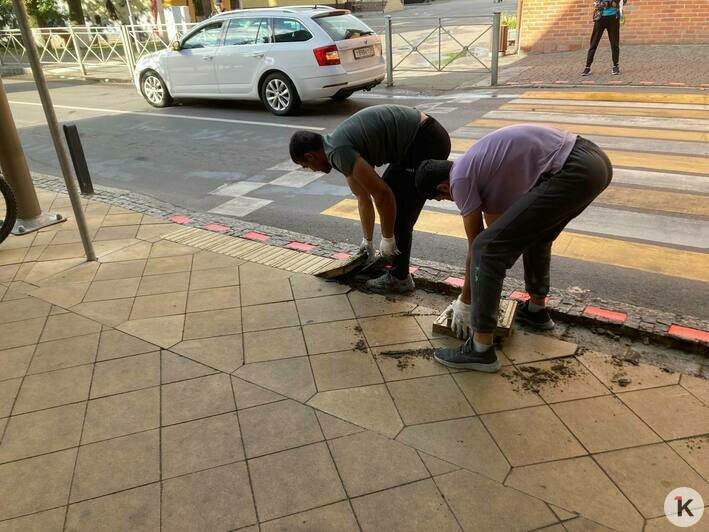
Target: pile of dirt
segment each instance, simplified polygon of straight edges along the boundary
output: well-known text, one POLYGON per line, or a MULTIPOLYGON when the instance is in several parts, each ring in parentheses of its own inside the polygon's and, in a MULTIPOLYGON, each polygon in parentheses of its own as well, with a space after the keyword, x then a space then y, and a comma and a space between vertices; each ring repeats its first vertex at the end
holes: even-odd
POLYGON ((637 367, 640 363, 640 354, 629 349, 625 354, 615 354, 611 356, 610 362, 614 367, 618 368, 611 378, 611 382, 621 387, 626 387, 632 383, 632 381, 628 376, 624 369, 626 363, 637 367))
POLYGON ((402 371, 407 368, 415 366, 416 359, 424 359, 429 360, 433 357, 434 349, 430 348, 421 348, 423 349, 381 352, 378 356, 391 358, 397 360, 397 367, 402 371))
POLYGON ((545 386, 554 387, 575 376, 577 372, 572 359, 559 359, 554 361, 548 369, 544 369, 536 366, 518 366, 519 372, 510 369, 503 372, 502 375, 512 383, 515 391, 523 390, 533 392, 539 392, 541 388, 545 386))

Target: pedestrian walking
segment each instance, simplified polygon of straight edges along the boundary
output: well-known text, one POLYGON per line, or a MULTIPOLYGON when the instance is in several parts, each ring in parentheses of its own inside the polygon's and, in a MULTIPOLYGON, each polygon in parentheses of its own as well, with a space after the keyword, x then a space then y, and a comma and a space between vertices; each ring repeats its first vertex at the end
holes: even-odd
POLYGON ((467 267, 462 293, 453 304, 452 329, 463 329, 469 339, 460 347, 436 350, 435 359, 446 366, 493 372, 500 368, 493 342, 503 281, 507 270, 523 255, 525 286, 531 298, 518 308, 517 319, 541 330, 553 328, 554 324, 545 306, 550 284, 550 263, 552 243, 570 221, 581 213, 611 182, 612 166, 606 154, 591 141, 566 131, 529 124, 521 124, 502 128, 483 137, 455 162, 444 160, 423 161, 415 177, 418 192, 427 199, 452 199, 460 210, 468 241, 467 267))
POLYGON ((620 75, 619 62, 619 45, 621 20, 623 19, 623 6, 626 0, 595 0, 593 18, 594 24, 586 61, 586 65, 581 76, 588 76, 591 72, 591 66, 593 62, 596 50, 604 32, 607 32, 611 48, 612 60, 613 65, 611 72, 614 75, 620 75))
POLYGON ((392 260, 393 268, 383 275, 367 282, 368 289, 380 293, 405 293, 414 290, 415 286, 409 267, 414 227, 426 200, 418 195, 414 180, 417 167, 425 159, 447 159, 450 153, 451 143, 449 135, 436 119, 413 108, 396 105, 377 105, 359 111, 343 122, 330 134, 325 136, 309 131, 298 131, 291 137, 290 154, 293 161, 307 169, 328 173, 334 168, 346 176, 349 187, 357 199, 363 237, 360 250, 374 256, 373 234, 375 221, 375 205, 379 215, 382 237, 379 253, 392 260), (374 167, 389 165, 381 178, 374 167))

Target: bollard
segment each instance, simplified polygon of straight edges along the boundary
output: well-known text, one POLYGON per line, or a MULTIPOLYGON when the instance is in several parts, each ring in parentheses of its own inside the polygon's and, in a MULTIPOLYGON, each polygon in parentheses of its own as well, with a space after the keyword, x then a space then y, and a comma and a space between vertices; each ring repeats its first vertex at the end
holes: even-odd
POLYGON ((82 194, 89 195, 94 193, 92 182, 78 130, 77 125, 63 125, 63 129, 78 182, 82 194))
POLYGON ((393 76, 393 54, 392 31, 392 20, 391 16, 387 16, 386 21, 386 86, 390 87, 394 85, 393 76))
POLYGON ((500 36, 501 16, 501 12, 494 12, 493 15, 492 34, 491 53, 491 80, 490 85, 495 87, 498 83, 498 70, 499 52, 500 36))

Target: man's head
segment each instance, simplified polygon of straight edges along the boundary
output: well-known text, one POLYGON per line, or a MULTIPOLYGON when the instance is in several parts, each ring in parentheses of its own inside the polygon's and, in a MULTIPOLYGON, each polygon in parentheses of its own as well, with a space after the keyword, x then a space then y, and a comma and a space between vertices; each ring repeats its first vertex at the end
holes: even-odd
POLYGON ((300 130, 293 134, 291 138, 289 147, 291 158, 296 164, 314 171, 329 173, 332 168, 328 160, 324 150, 324 140, 322 135, 309 131, 300 130))
POLYGON ((450 171, 453 164, 451 161, 443 160, 432 160, 424 160, 419 166, 415 175, 415 183, 418 194, 426 199, 447 200, 451 200, 450 189, 450 171))

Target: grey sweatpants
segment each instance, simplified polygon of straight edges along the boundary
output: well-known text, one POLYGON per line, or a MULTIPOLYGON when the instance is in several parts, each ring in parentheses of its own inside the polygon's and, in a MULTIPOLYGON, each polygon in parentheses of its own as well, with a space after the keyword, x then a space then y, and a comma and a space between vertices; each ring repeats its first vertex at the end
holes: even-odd
POLYGON ((589 140, 579 137, 562 169, 557 173, 543 175, 531 190, 522 196, 493 223, 476 237, 473 243, 473 257, 471 267, 472 311, 472 325, 475 331, 487 333, 493 332, 497 323, 497 316, 503 281, 507 270, 523 255, 526 292, 539 296, 548 295, 550 282, 549 275, 552 243, 568 223, 582 212, 610 183, 612 176, 612 165, 604 152, 589 140))

